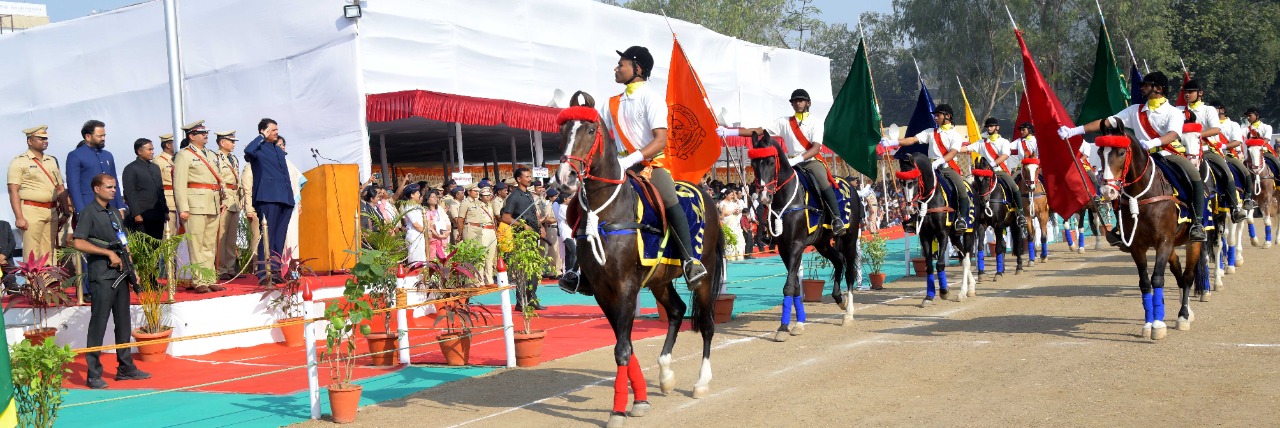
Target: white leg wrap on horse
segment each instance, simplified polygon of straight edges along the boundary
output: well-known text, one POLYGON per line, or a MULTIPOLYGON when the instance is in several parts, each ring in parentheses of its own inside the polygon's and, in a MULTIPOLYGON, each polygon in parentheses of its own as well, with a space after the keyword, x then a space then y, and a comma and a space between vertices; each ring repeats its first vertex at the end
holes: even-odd
POLYGON ((1162 320, 1157 320, 1152 323, 1151 340, 1160 340, 1164 339, 1167 335, 1167 326, 1162 320))
POLYGON ((672 355, 668 354, 663 354, 658 358, 658 362, 660 369, 660 376, 659 378, 661 391, 666 395, 675 389, 675 379, 674 372, 671 368, 672 355))
POLYGON ((709 396, 710 391, 709 384, 713 376, 712 375, 711 363, 709 358, 704 358, 699 372, 699 378, 694 387, 693 398, 700 399, 709 396))
POLYGON ((844 308, 844 313, 842 321, 842 326, 847 326, 852 324, 854 311, 854 305, 852 301, 852 293, 846 290, 843 294, 843 299, 846 304, 844 308))
POLYGON ((794 336, 799 336, 804 334, 806 328, 805 323, 801 322, 797 322, 790 325, 789 333, 794 336))
POLYGON ((1145 323, 1142 328, 1140 335, 1140 337, 1144 338, 1148 338, 1152 336, 1153 323, 1145 323))

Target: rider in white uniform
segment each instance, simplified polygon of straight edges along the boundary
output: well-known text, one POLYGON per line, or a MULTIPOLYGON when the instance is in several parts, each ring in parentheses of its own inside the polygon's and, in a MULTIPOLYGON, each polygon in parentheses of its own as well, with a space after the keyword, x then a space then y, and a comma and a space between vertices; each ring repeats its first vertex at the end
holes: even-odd
MULTIPOLYGON (((1013 202, 1019 211, 1023 210, 1022 200, 1015 181, 1009 173, 1008 161, 1013 143, 999 135, 999 121, 993 117, 986 119, 984 126, 983 140, 961 147, 960 152, 977 152, 984 158, 991 167, 995 176, 1005 188, 1006 194, 1013 202)), ((1020 226, 1025 226, 1025 217, 1018 214, 1017 218, 1020 226)))
POLYGON ((950 182, 957 201, 957 216, 953 226, 958 232, 969 229, 968 219, 971 203, 966 190, 966 181, 958 174, 958 166, 954 159, 964 144, 964 137, 955 131, 952 123, 953 109, 947 104, 940 104, 933 111, 934 119, 938 126, 923 131, 914 136, 896 140, 886 139, 881 141, 882 146, 889 148, 917 144, 925 144, 928 149, 928 157, 933 160, 932 166, 942 178, 950 182))

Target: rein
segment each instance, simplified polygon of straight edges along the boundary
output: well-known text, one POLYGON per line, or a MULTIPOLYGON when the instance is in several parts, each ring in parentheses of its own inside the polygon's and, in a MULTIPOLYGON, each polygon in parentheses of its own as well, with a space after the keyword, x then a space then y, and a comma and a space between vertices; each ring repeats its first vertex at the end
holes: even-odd
POLYGON ((769 231, 772 237, 779 237, 783 231, 782 221, 784 215, 804 208, 791 209, 801 186, 797 183, 791 187, 790 195, 782 203, 778 210, 774 210, 773 206, 778 202, 779 190, 788 186, 795 179, 797 174, 793 171, 789 177, 779 183, 781 172, 781 157, 774 145, 765 148, 749 149, 749 157, 754 160, 759 159, 773 159, 775 174, 772 180, 766 183, 761 180, 762 189, 772 195, 771 202, 766 208, 768 212, 766 220, 769 226, 769 231))
MULTIPOLYGON (((1127 198, 1131 221, 1128 234, 1126 238, 1123 217, 1117 214, 1117 230, 1123 243, 1126 247, 1130 246, 1135 239, 1138 222, 1139 206, 1166 200, 1178 201, 1171 196, 1167 195, 1156 196, 1145 199, 1140 199, 1149 192, 1156 181, 1155 173, 1150 166, 1154 161, 1148 153, 1147 163, 1141 172, 1131 181, 1125 181, 1125 177, 1130 173, 1132 164, 1132 146, 1125 154, 1124 170, 1119 179, 1106 179, 1106 185, 1115 187, 1117 182, 1124 184, 1120 187, 1116 187, 1122 198, 1127 198), (1127 192, 1128 187, 1137 183, 1148 176, 1147 183, 1141 192, 1132 195, 1127 192)), ((1109 151, 1115 148, 1107 147, 1107 151, 1102 158, 1104 168, 1110 169, 1109 151)))
POLYGON ((626 170, 621 168, 617 180, 596 176, 591 174, 593 164, 597 157, 602 157, 604 153, 604 143, 603 134, 605 130, 596 111, 588 107, 576 106, 563 110, 557 119, 560 125, 570 121, 575 122, 569 133, 568 143, 565 149, 564 162, 585 181, 576 194, 586 216, 584 230, 586 239, 593 255, 597 262, 603 265, 607 258, 607 253, 604 248, 604 239, 601 234, 599 215, 615 201, 622 190, 626 177, 626 170), (584 157, 571 156, 574 143, 573 137, 583 122, 594 122, 597 126, 597 131, 591 148, 584 157), (585 189, 586 180, 602 182, 614 187, 610 197, 597 208, 592 210, 585 189))

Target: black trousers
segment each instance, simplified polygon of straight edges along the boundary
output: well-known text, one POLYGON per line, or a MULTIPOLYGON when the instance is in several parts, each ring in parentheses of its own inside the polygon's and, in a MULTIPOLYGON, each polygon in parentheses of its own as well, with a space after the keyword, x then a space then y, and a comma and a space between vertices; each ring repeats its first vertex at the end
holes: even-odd
MULTIPOLYGON (((265 217, 268 227, 268 242, 264 241, 260 242, 258 252, 258 261, 270 260, 270 257, 283 252, 289 224, 292 218, 293 206, 277 203, 255 203, 254 207, 260 219, 265 217), (269 248, 264 248, 264 243, 269 244, 269 248)), ((257 270, 258 279, 262 279, 266 274, 262 263, 257 270)), ((279 266, 272 264, 271 269, 272 275, 278 275, 280 270, 279 266)))
POLYGON ((1006 199, 1021 212, 1025 210, 1019 190, 1018 186, 1013 177, 1006 172, 1002 171, 996 171, 995 175, 1005 187, 1007 192, 1006 199))
POLYGON ((1209 170, 1213 175, 1220 195, 1223 199, 1225 208, 1235 208, 1239 207, 1238 196, 1235 191, 1234 177, 1231 173, 1224 158, 1216 153, 1206 151, 1202 155, 1202 161, 1209 166, 1209 170))
POLYGON ((1206 207, 1205 198, 1204 183, 1197 168, 1186 158, 1178 155, 1161 155, 1157 153, 1152 155, 1153 161, 1171 166, 1170 170, 1174 172, 1183 183, 1191 188, 1191 194, 1185 196, 1187 200, 1194 208, 1190 210, 1192 219, 1195 224, 1200 224, 1206 207))
POLYGON ((126 220, 128 230, 136 232, 142 232, 155 239, 163 239, 163 230, 166 222, 159 220, 145 220, 141 223, 134 222, 132 218, 126 220))
MULTIPOLYGON (((102 345, 109 317, 114 320, 114 337, 117 344, 131 343, 131 322, 129 310, 129 285, 123 281, 115 288, 111 287, 113 280, 96 279, 89 282, 94 298, 91 304, 91 315, 87 336, 87 347, 96 347, 102 345)), ((132 358, 131 348, 116 349, 118 365, 117 374, 137 371, 132 358)), ((86 353, 87 379, 102 378, 103 368, 100 359, 100 352, 86 353)))

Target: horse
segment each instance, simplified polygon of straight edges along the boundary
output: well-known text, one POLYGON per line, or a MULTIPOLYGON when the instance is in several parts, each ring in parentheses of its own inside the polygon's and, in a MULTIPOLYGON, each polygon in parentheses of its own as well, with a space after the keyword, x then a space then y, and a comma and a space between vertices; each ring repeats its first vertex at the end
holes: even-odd
MULTIPOLYGON (((1243 248, 1241 244, 1246 227, 1255 210, 1247 210, 1245 219, 1239 222, 1233 221, 1228 217, 1226 224, 1220 224, 1222 228, 1222 244, 1225 255, 1225 274, 1234 274, 1237 267, 1243 266, 1243 248)), ((1254 189, 1242 187, 1245 182, 1238 174, 1249 174, 1249 171, 1238 171, 1234 168, 1230 168, 1235 184, 1235 191, 1242 195, 1246 192, 1252 193, 1254 189)))
MULTIPOLYGON (((1254 188, 1254 198, 1258 206, 1258 213, 1262 219, 1265 226, 1265 240, 1261 246, 1269 249, 1280 237, 1272 233, 1272 225, 1280 222, 1280 190, 1276 188, 1277 179, 1267 164, 1262 154, 1263 150, 1270 150, 1267 140, 1259 139, 1251 139, 1246 141, 1247 153, 1245 161, 1247 167, 1255 173, 1254 188)), ((1253 217, 1251 214, 1248 219, 1248 225, 1252 246, 1260 246, 1253 217)))
POLYGON ((1176 327, 1179 330, 1190 330, 1194 316, 1189 303, 1196 272, 1203 268, 1202 245, 1189 239, 1190 225, 1179 221, 1179 207, 1185 205, 1175 196, 1174 185, 1154 166, 1155 162, 1137 140, 1124 134, 1124 125, 1119 119, 1111 118, 1103 121, 1101 135, 1094 141, 1101 151, 1103 182, 1102 197, 1118 203, 1116 228, 1123 245, 1121 250, 1129 252, 1137 267, 1145 317, 1140 336, 1159 341, 1167 336, 1167 326, 1164 321, 1164 275, 1166 267, 1170 268, 1182 293, 1176 327), (1181 265, 1173 247, 1186 244, 1185 267, 1181 265), (1148 275, 1147 251, 1152 248, 1156 249, 1153 271, 1148 275))
POLYGON ((1068 251, 1075 251, 1081 254, 1085 252, 1084 226, 1085 220, 1088 220, 1091 233, 1094 239, 1094 250, 1102 250, 1101 237, 1098 225, 1105 224, 1102 220, 1102 207, 1097 200, 1091 200, 1076 214, 1064 221, 1064 227, 1066 235, 1066 241, 1068 245, 1068 251))
POLYGON ((985 256, 981 242, 986 228, 990 226, 995 237, 996 272, 992 276, 992 282, 1004 274, 1004 256, 1007 250, 1005 239, 1006 231, 1012 231, 1009 235, 1012 241, 1013 252, 1017 258, 1018 263, 1014 274, 1022 273, 1022 256, 1025 249, 1025 237, 1018 226, 1017 219, 1019 215, 1012 198, 1019 195, 1010 195, 995 176, 985 157, 980 159, 973 169, 974 185, 975 229, 977 245, 977 281, 981 281, 982 277, 985 273, 985 256))
MULTIPOLYGON (((962 259, 961 289, 954 297, 955 302, 961 301, 966 297, 976 296, 976 281, 970 269, 976 235, 972 229, 957 233, 948 221, 949 213, 956 211, 947 204, 945 193, 928 157, 921 153, 910 153, 898 152, 900 171, 895 173, 896 178, 904 182, 905 197, 909 204, 919 203, 915 224, 916 232, 921 244, 921 252, 926 264, 926 295, 920 305, 924 307, 932 304, 936 294, 947 300, 949 293, 945 270, 947 259, 946 245, 949 243, 961 253, 962 259), (935 271, 939 290, 935 293, 935 271)), ((961 187, 956 192, 966 192, 961 187)))
MULTIPOLYGON (((1025 218, 1029 258, 1027 266, 1034 266, 1036 259, 1036 246, 1038 241, 1040 248, 1042 262, 1047 261, 1048 255, 1047 247, 1051 217, 1051 212, 1048 205, 1047 193, 1043 184, 1039 179, 1039 158, 1023 158, 1022 163, 1023 167, 1015 179, 1018 183, 1024 206, 1026 210, 1023 214, 1025 218)), ((1022 264, 1020 256, 1017 263, 1022 264)))
MULTIPOLYGON (((668 329, 658 362, 660 369, 660 388, 665 395, 675 389, 671 353, 687 307, 673 287, 673 280, 682 274, 681 266, 662 263, 650 267, 642 266, 638 234, 667 234, 665 225, 645 225, 637 215, 642 198, 629 181, 638 179, 620 167, 616 145, 594 107, 595 101, 589 94, 579 91, 574 94, 571 106, 560 113, 558 119, 565 152, 556 174, 561 188, 573 195, 570 210, 576 236, 579 266, 581 271, 579 287, 589 289, 608 320, 616 339, 614 354, 617 370, 614 386, 614 399, 608 427, 622 427, 629 417, 642 417, 652 408, 647 399, 646 382, 633 351, 631 334, 641 288, 648 287, 668 316, 668 329), (631 410, 627 412, 628 380, 635 397, 631 410)), ((712 376, 710 354, 715 327, 713 310, 723 275, 724 242, 720 237, 718 215, 704 215, 705 229, 716 233, 704 233, 701 261, 709 271, 697 284, 689 284, 692 291, 691 331, 700 332, 703 340, 701 369, 692 394, 695 399, 707 397, 712 376)), ((712 200, 700 187, 691 186, 702 201, 712 200)))
MULTIPOLYGON (((800 283, 802 272, 802 257, 805 249, 811 245, 832 264, 832 297, 844 312, 842 325, 851 325, 854 306, 851 299, 855 281, 860 278, 858 270, 858 244, 862 215, 861 203, 856 192, 850 188, 846 205, 851 210, 849 227, 843 235, 837 237, 831 229, 826 227, 825 210, 816 210, 808 204, 810 200, 821 199, 818 195, 808 193, 800 181, 800 171, 785 164, 785 150, 766 133, 752 135, 753 147, 748 153, 755 176, 759 180, 762 200, 769 201, 766 205, 767 213, 761 227, 767 227, 787 271, 787 278, 784 285, 781 324, 774 334, 774 341, 785 342, 788 335, 803 335, 806 318, 800 283), (810 215, 822 216, 816 228, 810 228, 810 215), (794 325, 789 325, 793 306, 798 320, 794 325), (842 289, 842 278, 847 286, 842 289)), ((827 180, 829 177, 808 177, 812 180, 827 180)))

